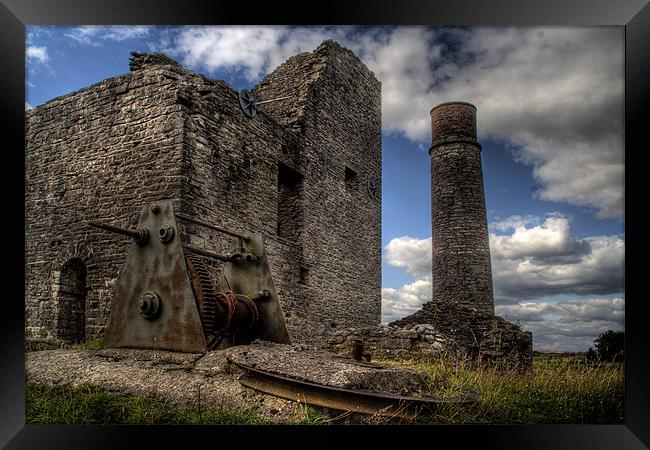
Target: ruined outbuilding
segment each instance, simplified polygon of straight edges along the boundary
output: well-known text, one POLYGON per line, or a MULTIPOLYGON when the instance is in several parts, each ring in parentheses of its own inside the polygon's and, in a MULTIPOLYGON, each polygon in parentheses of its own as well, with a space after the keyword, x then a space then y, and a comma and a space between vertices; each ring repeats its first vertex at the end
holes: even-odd
MULTIPOLYGON (((133 53, 129 73, 54 99, 26 113, 26 338, 31 342, 75 343, 103 337, 113 305, 113 289, 131 240, 88 227, 87 221, 99 219, 126 227, 135 227, 142 206, 167 198, 178 212, 209 223, 264 236, 270 268, 292 342, 314 342, 342 327, 379 324, 381 307, 381 85, 374 75, 352 52, 328 40, 311 53, 301 53, 287 60, 251 90, 259 105, 256 116, 248 117, 241 109, 237 92, 222 81, 210 79, 186 69, 164 55, 133 53)), ((231 243, 208 229, 188 224, 180 229, 184 242, 220 253, 231 243)), ((218 262, 208 261, 215 275, 222 270, 218 262)))

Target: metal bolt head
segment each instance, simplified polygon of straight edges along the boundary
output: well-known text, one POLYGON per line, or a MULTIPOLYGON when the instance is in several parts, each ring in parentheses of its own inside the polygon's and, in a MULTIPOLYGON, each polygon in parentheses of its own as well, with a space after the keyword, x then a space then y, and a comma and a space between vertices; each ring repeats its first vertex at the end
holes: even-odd
POLYGON ((175 232, 174 228, 171 226, 167 226, 159 229, 159 238, 161 242, 166 243, 170 242, 174 239, 175 232))
POLYGON ((154 214, 158 214, 160 211, 160 206, 156 204, 154 204, 150 206, 150 211, 154 214))
POLYGON ((152 291, 146 291, 142 296, 140 300, 139 305, 140 312, 143 317, 148 320, 155 320, 159 316, 161 308, 162 303, 160 298, 158 294, 152 291))

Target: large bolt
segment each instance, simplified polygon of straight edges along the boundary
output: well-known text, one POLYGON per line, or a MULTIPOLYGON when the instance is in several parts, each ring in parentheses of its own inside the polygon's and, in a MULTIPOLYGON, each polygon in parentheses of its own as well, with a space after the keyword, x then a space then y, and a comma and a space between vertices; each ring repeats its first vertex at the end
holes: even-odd
POLYGON ((148 230, 144 228, 137 228, 136 231, 137 235, 133 237, 135 241, 138 245, 142 246, 147 243, 149 236, 148 230))
POLYGON ((175 233, 174 229, 171 225, 166 227, 160 228, 159 232, 159 236, 160 240, 162 243, 166 243, 170 242, 173 238, 175 233))
POLYGON ((146 291, 142 296, 140 300, 139 306, 140 312, 143 317, 148 320, 155 320, 158 316, 160 312, 162 303, 159 295, 154 292, 150 291, 146 291))

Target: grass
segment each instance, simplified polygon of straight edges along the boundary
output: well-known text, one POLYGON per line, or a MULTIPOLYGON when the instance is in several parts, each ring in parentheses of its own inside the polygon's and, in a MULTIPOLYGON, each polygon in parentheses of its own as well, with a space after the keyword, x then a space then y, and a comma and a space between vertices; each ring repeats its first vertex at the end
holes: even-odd
POLYGON ((101 339, 98 339, 94 340, 77 344, 73 344, 69 347, 72 349, 101 349, 102 347, 103 340, 101 339))
POLYGON ((459 395, 468 388, 478 392, 482 400, 471 406, 462 406, 454 403, 441 406, 435 410, 425 412, 417 418, 417 423, 446 424, 473 423, 498 423, 502 424, 535 423, 615 424, 623 422, 624 375, 622 363, 587 363, 582 356, 534 356, 532 373, 505 373, 490 369, 471 370, 461 361, 452 362, 425 358, 405 360, 391 358, 378 361, 387 365, 394 365, 422 370, 429 375, 429 390, 421 394, 451 399, 459 395))
POLYGON ((254 413, 241 413, 223 409, 217 409, 195 406, 179 406, 166 403, 155 398, 132 395, 116 395, 92 385, 70 386, 51 386, 43 384, 26 383, 26 423, 33 424, 136 424, 140 425, 173 424, 196 424, 219 425, 252 424, 268 424, 266 419, 254 413))
MULTIPOLYGON (((490 369, 473 370, 462 362, 422 357, 401 358, 386 356, 375 361, 387 365, 408 367, 427 372, 429 381, 428 389, 422 395, 453 399, 469 388, 481 394, 481 401, 470 406, 463 406, 453 403, 445 404, 431 411, 423 411, 414 422, 418 424, 494 423, 499 424, 534 423, 618 424, 623 422, 624 375, 622 363, 588 363, 579 355, 534 356, 532 373, 505 373, 490 369)), ((165 403, 155 398, 112 394, 95 386, 52 386, 28 383, 26 395, 26 423, 91 424, 264 424, 271 423, 261 415, 195 406, 178 406, 165 403)), ((313 425, 339 422, 326 416, 318 408, 299 404, 302 420, 293 423, 313 425)), ((378 417, 376 423, 386 420, 378 417)))

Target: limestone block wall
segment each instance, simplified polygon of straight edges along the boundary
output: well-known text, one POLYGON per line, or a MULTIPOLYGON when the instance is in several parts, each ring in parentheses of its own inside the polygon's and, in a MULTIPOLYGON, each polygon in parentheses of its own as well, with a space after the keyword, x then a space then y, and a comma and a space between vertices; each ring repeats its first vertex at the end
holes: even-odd
POLYGON ((305 293, 303 314, 315 336, 324 335, 345 327, 379 324, 381 311, 381 84, 352 52, 328 40, 312 53, 297 55, 278 68, 255 88, 255 94, 261 101, 291 95, 291 100, 263 104, 259 109, 275 119, 298 137, 303 161, 302 167, 305 211, 304 228, 301 238, 303 257, 301 271, 307 274, 303 277, 305 293))
MULTIPOLYGON (((380 85, 376 78, 351 52, 332 42, 326 42, 312 53, 297 55, 268 76, 256 89, 258 99, 287 89, 296 94, 295 102, 263 104, 255 118, 246 117, 239 108, 237 93, 222 81, 209 79, 186 69, 163 55, 133 54, 130 74, 110 79, 51 101, 27 112, 26 161, 27 254, 26 301, 26 337, 67 341, 56 327, 72 328, 83 315, 85 340, 101 337, 110 315, 112 288, 132 240, 86 226, 85 220, 101 219, 127 227, 136 225, 141 208, 156 200, 171 197, 177 210, 207 222, 240 231, 263 233, 271 270, 292 340, 315 342, 342 326, 379 324, 381 307, 381 105, 380 85), (72 299, 61 281, 71 260, 84 269, 84 292, 77 308, 67 303, 68 319, 58 322, 60 298, 72 299)), ((230 249, 231 238, 199 226, 179 222, 179 233, 185 242, 221 253, 230 249)), ((207 260, 217 275, 221 265, 207 260)))
POLYGON ((105 80, 97 84, 55 99, 26 112, 25 183, 26 263, 25 293, 26 337, 68 341, 65 322, 70 320, 60 316, 59 310, 66 308, 72 312, 76 307, 59 305, 67 293, 61 280, 65 275, 66 265, 76 261, 86 273, 83 290, 84 317, 82 333, 86 340, 101 336, 109 316, 113 284, 124 261, 130 240, 89 227, 84 221, 95 219, 103 219, 126 226, 135 226, 142 205, 162 197, 179 199, 180 195, 182 150, 184 130, 181 109, 170 77, 174 67, 152 66, 126 75, 105 80))
MULTIPOLYGON (((185 135, 182 169, 183 178, 180 211, 206 222, 239 232, 251 232, 263 234, 273 280, 282 305, 291 338, 299 340, 301 329, 310 329, 298 320, 302 303, 298 301, 304 294, 299 283, 301 250, 300 239, 300 223, 296 218, 304 214, 304 206, 296 200, 299 184, 287 179, 287 172, 298 173, 301 162, 299 153, 286 150, 296 148, 296 138, 273 120, 261 113, 250 119, 240 109, 237 93, 223 82, 208 79, 188 71, 178 82, 183 93, 185 107, 183 111, 185 135), (279 235, 278 230, 283 227, 285 232, 279 235), (283 221, 279 216, 282 212, 286 216, 283 221)), ((183 240, 193 245, 223 254, 229 251, 234 238, 207 228, 180 222, 183 240)), ((215 280, 223 268, 222 264, 206 258, 204 262, 213 268, 215 280)))

